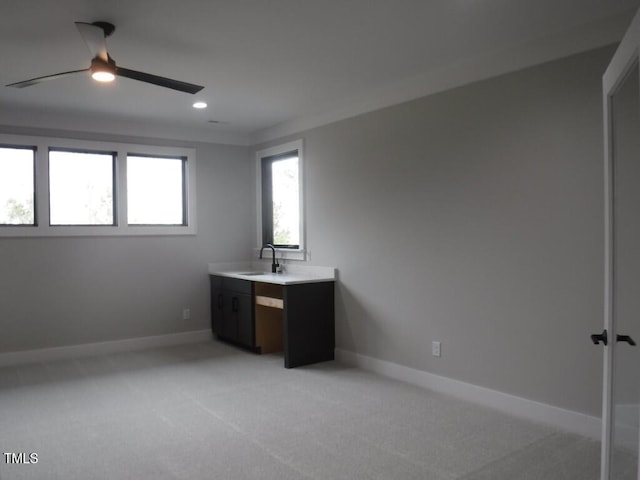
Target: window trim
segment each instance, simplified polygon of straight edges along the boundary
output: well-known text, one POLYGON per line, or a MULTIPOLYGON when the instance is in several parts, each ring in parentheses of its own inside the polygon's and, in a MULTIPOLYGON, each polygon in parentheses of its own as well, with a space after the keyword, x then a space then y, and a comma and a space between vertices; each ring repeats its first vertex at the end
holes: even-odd
POLYGON ((49 174, 47 177, 47 186, 48 196, 46 200, 48 211, 48 220, 47 225, 50 227, 94 227, 105 228, 117 226, 118 222, 117 187, 118 164, 117 151, 109 151, 68 148, 64 148, 49 146, 47 154, 47 172, 50 173, 51 169, 51 151, 72 153, 108 155, 111 156, 112 170, 112 219, 113 223, 109 224, 51 224, 51 178, 49 174))
POLYGON ((299 244, 298 248, 291 248, 282 246, 276 248, 279 258, 295 260, 307 260, 305 210, 304 195, 304 162, 303 139, 297 140, 267 148, 256 152, 256 176, 257 180, 256 185, 257 197, 257 233, 256 238, 257 246, 254 253, 257 256, 260 249, 264 243, 263 222, 264 215, 263 204, 263 159, 271 159, 274 161, 280 158, 284 158, 293 152, 297 150, 298 158, 299 206, 299 244))
POLYGON ((0 148, 7 149, 31 150, 33 155, 32 159, 33 181, 33 224, 0 224, 0 229, 11 228, 21 228, 32 229, 38 226, 39 220, 38 210, 36 201, 37 197, 36 189, 37 187, 36 181, 37 175, 36 169, 37 165, 37 155, 38 147, 34 145, 9 144, 3 141, 3 137, 0 136, 0 148))
POLYGON ((197 235, 196 177, 196 150, 192 148, 156 146, 147 144, 139 144, 46 137, 0 134, 0 144, 18 147, 35 148, 35 198, 36 226, 0 225, 0 237, 65 237, 92 236, 154 236, 197 235), (58 150, 78 150, 116 153, 116 164, 114 180, 115 216, 115 225, 67 226, 49 225, 49 188, 48 153, 50 148, 58 150), (164 157, 186 157, 185 169, 186 199, 186 225, 127 225, 126 159, 128 154, 164 157))
MULTIPOLYGON (((127 224, 132 227, 186 227, 189 223, 189 193, 190 189, 188 183, 189 159, 184 155, 161 155, 147 154, 132 152, 128 152, 127 157, 152 158, 156 159, 179 160, 181 161, 182 178, 182 224, 127 224)), ((125 187, 128 191, 128 182, 125 187)), ((129 215, 127 211, 125 215, 129 215)))

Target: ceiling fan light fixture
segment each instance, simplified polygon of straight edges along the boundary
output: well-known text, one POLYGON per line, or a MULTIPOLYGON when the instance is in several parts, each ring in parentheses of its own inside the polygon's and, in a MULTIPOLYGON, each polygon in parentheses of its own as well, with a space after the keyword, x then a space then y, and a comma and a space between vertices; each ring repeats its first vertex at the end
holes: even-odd
POLYGON ((91 74, 93 79, 99 82, 108 83, 106 82, 111 82, 115 79, 115 75, 113 73, 106 71, 96 71, 91 74))
POLYGON ((99 82, 105 83, 112 82, 115 78, 115 64, 111 64, 111 62, 106 62, 98 57, 97 57, 92 60, 90 69, 92 78, 99 82))

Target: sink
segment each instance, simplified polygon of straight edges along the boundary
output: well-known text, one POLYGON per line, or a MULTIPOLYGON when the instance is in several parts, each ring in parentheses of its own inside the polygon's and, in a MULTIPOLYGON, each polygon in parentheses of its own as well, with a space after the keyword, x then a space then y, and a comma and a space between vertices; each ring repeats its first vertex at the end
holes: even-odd
POLYGON ((253 271, 251 272, 244 272, 238 273, 238 275, 247 276, 253 276, 264 275, 265 273, 266 272, 253 271))

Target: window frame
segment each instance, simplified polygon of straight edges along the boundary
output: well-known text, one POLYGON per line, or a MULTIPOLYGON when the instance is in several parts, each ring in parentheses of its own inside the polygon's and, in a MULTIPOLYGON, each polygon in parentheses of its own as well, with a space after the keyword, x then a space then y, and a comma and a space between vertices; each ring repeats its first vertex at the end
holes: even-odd
POLYGON ((139 144, 19 135, 10 135, 0 134, 0 144, 17 148, 35 148, 35 169, 34 173, 35 191, 35 225, 0 225, 0 237, 65 237, 88 236, 156 236, 197 235, 196 176, 196 152, 194 148, 157 146, 146 144, 139 144), (49 158, 48 154, 50 149, 98 152, 103 153, 115 152, 114 199, 115 225, 63 226, 49 225, 49 158), (184 207, 186 211, 186 225, 128 225, 127 220, 127 182, 126 161, 128 155, 175 158, 180 157, 185 159, 183 180, 186 187, 184 207))
POLYGON ((36 190, 37 186, 37 171, 36 173, 37 161, 38 147, 34 145, 29 145, 11 144, 3 141, 3 137, 0 137, 0 148, 5 149, 10 149, 31 150, 33 155, 32 159, 33 181, 33 224, 0 224, 0 229, 11 228, 23 228, 32 229, 38 226, 39 218, 37 204, 37 194, 36 190))
POLYGON ((118 221, 118 206, 116 190, 117 186, 118 167, 117 152, 113 151, 94 150, 71 148, 62 148, 49 146, 47 154, 47 186, 48 196, 46 200, 48 210, 48 221, 47 223, 49 227, 88 227, 105 228, 116 226, 118 221), (112 170, 112 224, 51 224, 51 179, 50 175, 51 165, 51 151, 60 152, 86 154, 92 154, 107 155, 111 156, 112 170))
MULTIPOLYGON (((129 157, 148 158, 158 159, 177 160, 181 160, 182 182, 182 224, 129 224, 129 226, 136 227, 186 227, 189 223, 189 192, 190 190, 188 185, 189 179, 189 159, 184 155, 157 155, 144 153, 128 152, 127 155, 127 162, 129 157)), ((123 187, 128 190, 128 183, 123 187)), ((126 213, 128 216, 128 211, 126 213)))
POLYGON ((273 233, 273 222, 271 218, 270 226, 264 226, 268 219, 266 202, 269 196, 269 192, 265 192, 265 186, 269 179, 264 174, 265 163, 271 165, 275 161, 290 157, 292 153, 297 152, 298 161, 299 205, 299 244, 296 248, 283 245, 275 245, 279 258, 297 260, 306 260, 308 253, 306 246, 306 232, 304 193, 304 162, 303 141, 301 139, 260 150, 256 152, 257 199, 257 240, 256 254, 266 242, 266 236, 269 229, 273 233))

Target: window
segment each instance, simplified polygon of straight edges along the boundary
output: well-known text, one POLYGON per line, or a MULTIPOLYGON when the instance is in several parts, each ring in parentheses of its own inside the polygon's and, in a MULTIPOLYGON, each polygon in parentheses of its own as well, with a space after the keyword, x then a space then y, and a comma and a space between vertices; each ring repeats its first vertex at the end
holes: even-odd
POLYGON ((127 160, 127 174, 128 224, 133 225, 186 225, 186 208, 185 187, 186 159, 173 157, 159 157, 128 155, 127 160))
POLYGON ((115 225, 114 191, 115 153, 93 152, 82 152, 50 149, 49 154, 49 197, 50 225, 115 225))
POLYGON ((35 147, 17 147, 1 146, 0 151, 0 225, 25 226, 35 226, 36 222, 35 209, 35 147))
POLYGON ((293 151, 280 155, 262 158, 262 222, 263 244, 269 243, 281 248, 299 248, 299 190, 298 151, 293 151))
MULTIPOLYGON (((303 232, 301 177, 302 151, 302 141, 298 141, 275 147, 257 153, 260 176, 260 206, 261 218, 259 228, 261 233, 259 241, 261 245, 270 243, 282 251, 296 251, 303 252, 303 232)), ((288 257, 300 259, 305 258, 302 252, 302 257, 288 257)))
POLYGON ((195 149, 126 144, 96 141, 0 134, 0 237, 61 236, 192 235, 196 234, 196 158, 195 149))

